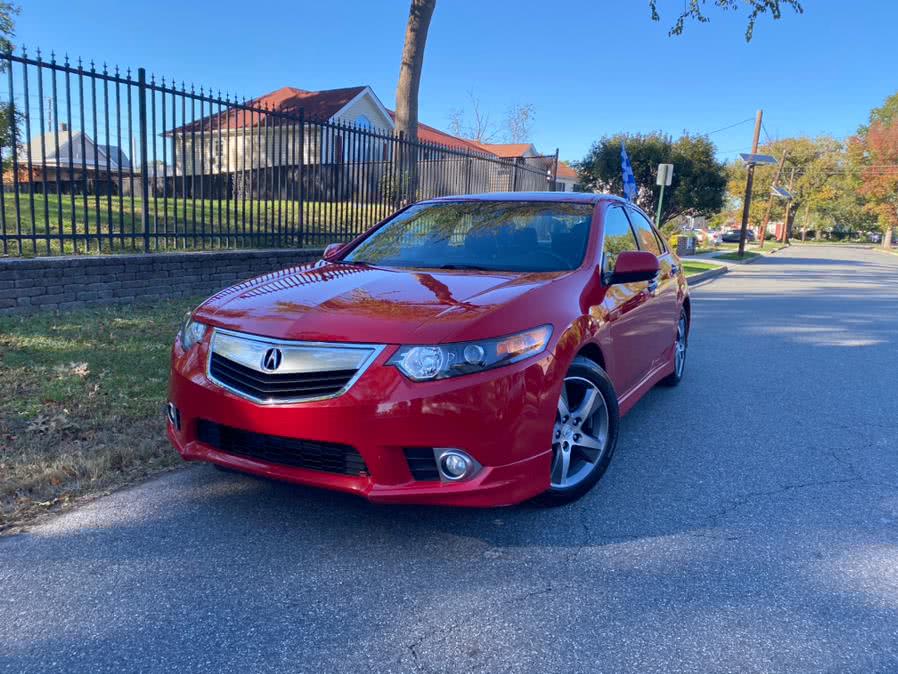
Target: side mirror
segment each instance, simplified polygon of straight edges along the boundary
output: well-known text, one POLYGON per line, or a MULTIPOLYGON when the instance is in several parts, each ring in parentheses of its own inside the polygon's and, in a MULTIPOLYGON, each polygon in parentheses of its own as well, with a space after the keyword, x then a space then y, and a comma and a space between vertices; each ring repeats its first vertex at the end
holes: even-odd
POLYGON ((625 251, 618 255, 613 272, 608 280, 608 285, 646 281, 652 280, 659 273, 659 263, 657 258, 654 254, 644 251, 625 251))
POLYGON ((344 244, 336 243, 331 243, 325 247, 322 257, 324 260, 328 261, 332 260, 337 257, 337 256, 344 246, 344 244))

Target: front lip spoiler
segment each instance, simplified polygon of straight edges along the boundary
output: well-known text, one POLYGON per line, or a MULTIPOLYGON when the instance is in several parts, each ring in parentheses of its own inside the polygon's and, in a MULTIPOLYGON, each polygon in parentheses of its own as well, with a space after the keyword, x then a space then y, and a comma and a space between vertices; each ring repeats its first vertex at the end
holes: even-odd
POLYGON ((338 342, 323 342, 288 340, 273 338, 221 328, 213 327, 210 338, 204 373, 208 381, 243 399, 262 405, 269 406, 321 401, 336 398, 346 393, 384 351, 387 345, 338 342), (337 392, 325 395, 287 399, 261 399, 234 388, 215 378, 211 372, 211 357, 213 352, 212 345, 215 335, 220 333, 251 341, 274 345, 287 346, 318 347, 331 349, 336 348, 344 348, 367 349, 372 352, 364 359, 351 379, 337 392))

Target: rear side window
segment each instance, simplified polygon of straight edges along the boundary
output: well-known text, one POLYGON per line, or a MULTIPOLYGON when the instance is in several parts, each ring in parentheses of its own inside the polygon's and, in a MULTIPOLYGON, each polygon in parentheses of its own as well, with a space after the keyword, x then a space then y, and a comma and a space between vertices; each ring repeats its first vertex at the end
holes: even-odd
POLYGON ((606 210, 604 220, 603 269, 609 272, 613 269, 617 257, 621 252, 638 250, 637 242, 629 222, 622 208, 613 205, 606 210))
POLYGON ((653 253, 657 256, 661 256, 663 252, 660 244, 649 221, 640 213, 634 210, 630 210, 629 215, 641 250, 653 253))

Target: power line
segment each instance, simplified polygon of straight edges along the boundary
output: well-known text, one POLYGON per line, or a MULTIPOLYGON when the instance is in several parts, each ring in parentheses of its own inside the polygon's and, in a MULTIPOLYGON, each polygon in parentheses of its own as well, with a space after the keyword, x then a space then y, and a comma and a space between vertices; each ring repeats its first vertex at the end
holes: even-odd
POLYGON ((754 118, 749 118, 744 120, 743 120, 722 128, 703 134, 707 136, 736 127, 749 122, 754 121, 754 118))

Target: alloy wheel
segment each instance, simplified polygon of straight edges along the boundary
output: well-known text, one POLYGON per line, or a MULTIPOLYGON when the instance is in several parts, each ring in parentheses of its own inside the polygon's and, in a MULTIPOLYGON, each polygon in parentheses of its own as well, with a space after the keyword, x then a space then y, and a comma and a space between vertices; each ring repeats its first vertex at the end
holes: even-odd
POLYGON ((600 462, 607 450, 609 435, 609 420, 608 405, 601 391, 588 379, 577 376, 568 376, 564 380, 553 431, 553 459, 551 471, 550 484, 553 489, 569 489, 575 487, 588 477, 600 462))
POLYGON ((685 367, 687 344, 687 325, 685 315, 681 315, 678 323, 675 344, 675 372, 677 378, 681 378, 685 367))

